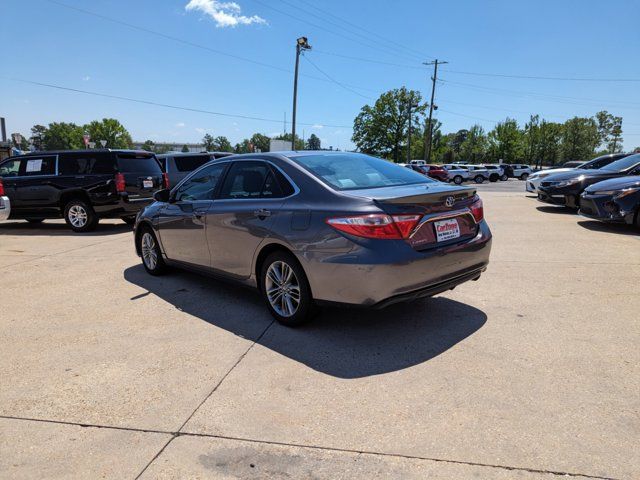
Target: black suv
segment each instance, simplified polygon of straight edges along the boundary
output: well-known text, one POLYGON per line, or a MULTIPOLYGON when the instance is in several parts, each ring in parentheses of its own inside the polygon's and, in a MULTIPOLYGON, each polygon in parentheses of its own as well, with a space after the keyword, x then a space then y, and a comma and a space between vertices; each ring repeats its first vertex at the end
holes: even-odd
POLYGON ((154 154, 142 151, 122 150, 87 150, 37 152, 9 158, 0 162, 0 197, 7 199, 10 210, 8 219, 23 219, 36 224, 48 218, 63 218, 75 232, 84 232, 92 230, 96 227, 100 218, 120 218, 129 224, 134 224, 136 213, 153 201, 153 192, 167 186, 167 181, 154 154))

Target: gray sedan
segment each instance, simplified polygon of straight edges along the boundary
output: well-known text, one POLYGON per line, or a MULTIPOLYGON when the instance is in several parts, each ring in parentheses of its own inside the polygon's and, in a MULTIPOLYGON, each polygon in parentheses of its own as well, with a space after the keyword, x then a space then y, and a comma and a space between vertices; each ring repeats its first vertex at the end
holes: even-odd
POLYGON ((339 152, 303 151, 262 154, 235 155, 210 162, 193 172, 174 188, 156 192, 156 201, 139 214, 135 226, 135 246, 148 273, 158 275, 172 265, 244 283, 258 288, 271 314, 284 325, 297 325, 311 318, 319 304, 343 304, 376 307, 438 294, 469 280, 477 280, 487 267, 491 246, 491 232, 483 217, 483 206, 474 188, 446 185, 384 160, 361 154, 339 152))

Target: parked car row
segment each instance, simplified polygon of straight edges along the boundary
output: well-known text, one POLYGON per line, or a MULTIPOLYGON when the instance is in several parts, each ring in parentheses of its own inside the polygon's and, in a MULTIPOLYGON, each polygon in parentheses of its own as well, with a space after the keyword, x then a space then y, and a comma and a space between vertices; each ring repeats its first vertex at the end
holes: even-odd
POLYGON ((537 193, 538 200, 545 203, 567 207, 576 210, 580 215, 605 222, 624 223, 640 227, 640 154, 621 153, 601 156, 574 168, 551 169, 534 174, 526 186, 527 191, 537 193))
POLYGON ((421 160, 414 160, 409 164, 400 164, 402 165, 441 181, 448 181, 459 185, 467 181, 474 181, 475 183, 505 181, 511 178, 517 178, 521 180, 526 180, 532 172, 531 168, 527 165, 519 164, 495 164, 475 165, 456 163, 440 165, 429 165, 425 162, 421 160))

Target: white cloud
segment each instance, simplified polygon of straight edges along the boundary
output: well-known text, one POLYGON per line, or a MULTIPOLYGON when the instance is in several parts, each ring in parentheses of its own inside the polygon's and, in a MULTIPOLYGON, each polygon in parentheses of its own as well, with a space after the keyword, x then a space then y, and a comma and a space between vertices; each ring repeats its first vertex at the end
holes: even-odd
POLYGON ((83 82, 84 80, 85 82, 90 80, 92 78, 88 75, 84 76, 82 78, 83 82))
POLYGON ((175 125, 178 128, 183 128, 187 125, 183 122, 180 122, 175 125))
POLYGON ((313 126, 312 124, 312 129, 322 129, 324 126, 320 124, 314 124, 313 126))
POLYGON ((227 2, 216 0, 190 0, 185 7, 185 11, 199 11, 213 19, 217 27, 221 28, 228 27, 235 27, 239 25, 262 24, 267 24, 266 20, 256 15, 250 16, 241 15, 241 6, 235 2, 227 2))

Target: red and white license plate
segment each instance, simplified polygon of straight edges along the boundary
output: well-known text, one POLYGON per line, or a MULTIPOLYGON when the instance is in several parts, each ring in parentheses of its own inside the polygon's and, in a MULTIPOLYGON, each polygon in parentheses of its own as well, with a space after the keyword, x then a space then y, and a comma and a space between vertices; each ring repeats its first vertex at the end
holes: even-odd
POLYGON ((445 220, 434 222, 434 225, 436 233, 436 237, 438 242, 442 242, 454 239, 460 237, 460 230, 458 222, 456 219, 449 219, 445 220))
POLYGON ((153 188, 153 180, 149 180, 151 179, 147 180, 143 180, 143 188, 153 188))

